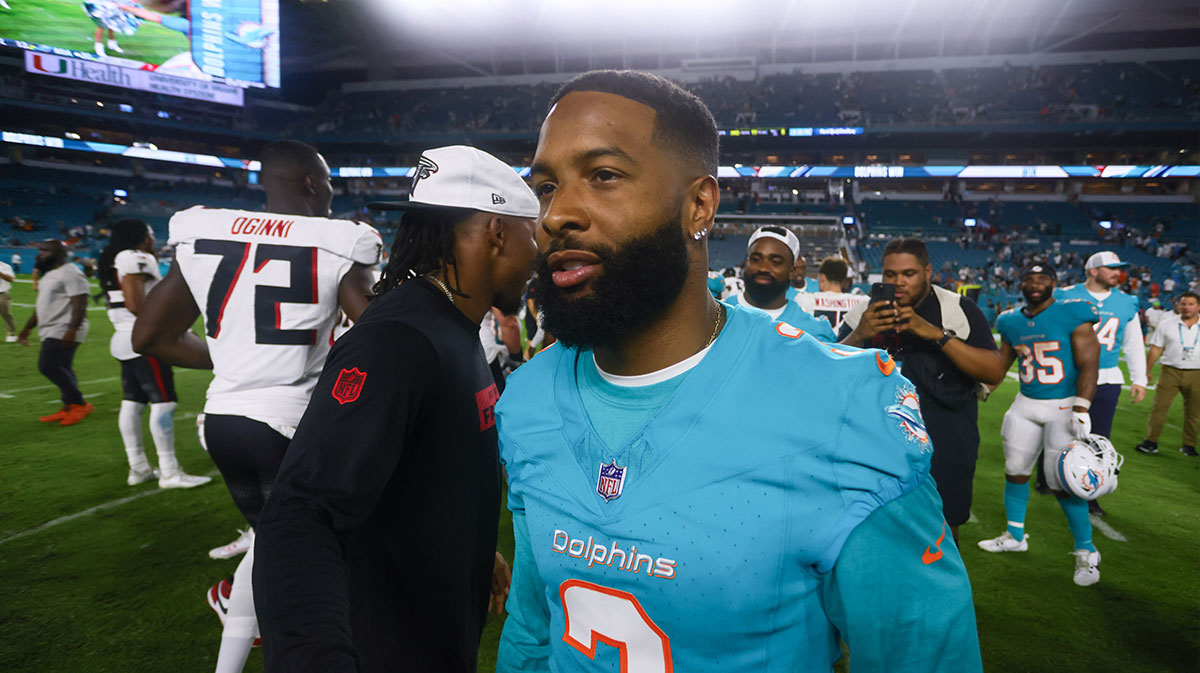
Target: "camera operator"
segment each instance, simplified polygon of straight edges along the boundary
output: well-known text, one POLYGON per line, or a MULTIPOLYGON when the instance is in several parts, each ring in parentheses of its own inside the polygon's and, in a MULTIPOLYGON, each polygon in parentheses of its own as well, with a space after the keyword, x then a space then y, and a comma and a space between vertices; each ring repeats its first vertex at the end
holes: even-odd
POLYGON ((986 319, 973 300, 931 284, 932 269, 925 243, 917 238, 903 238, 890 241, 883 252, 883 282, 873 285, 870 301, 849 310, 839 331, 839 342, 853 346, 884 348, 900 363, 902 374, 915 384, 933 451, 931 470, 943 503, 944 515, 957 542, 958 526, 966 522, 970 515, 972 484, 979 444, 977 394, 980 383, 999 384, 1006 373, 986 319))

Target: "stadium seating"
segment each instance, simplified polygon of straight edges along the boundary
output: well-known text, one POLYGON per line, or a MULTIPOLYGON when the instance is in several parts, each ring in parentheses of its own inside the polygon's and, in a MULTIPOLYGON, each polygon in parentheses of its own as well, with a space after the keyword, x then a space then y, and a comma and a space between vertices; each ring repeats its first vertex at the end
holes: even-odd
MULTIPOLYGON (((1072 121, 1151 120, 1200 117, 1200 88, 1193 80, 1200 61, 1144 63, 1111 63, 1033 67, 1004 66, 983 68, 818 74, 799 72, 769 75, 747 82, 728 78, 712 78, 685 85, 708 105, 721 127, 771 126, 960 124, 1006 122, 1053 123, 1072 121)), ((533 132, 538 128, 557 84, 541 84, 521 86, 417 89, 403 91, 347 94, 317 112, 310 128, 321 137, 362 136, 370 131, 391 133, 456 132, 533 132)))

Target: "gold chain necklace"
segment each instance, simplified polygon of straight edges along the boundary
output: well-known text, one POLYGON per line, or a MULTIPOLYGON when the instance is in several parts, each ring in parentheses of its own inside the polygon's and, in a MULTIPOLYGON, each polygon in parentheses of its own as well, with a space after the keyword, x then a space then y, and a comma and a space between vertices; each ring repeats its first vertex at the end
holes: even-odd
POLYGON ((438 278, 430 275, 423 276, 437 285, 441 290, 452 305, 454 302, 452 294, 446 285, 438 278))
POLYGON ((713 330, 708 340, 705 345, 705 349, 712 344, 717 336, 718 332, 724 312, 723 305, 718 301, 718 310, 716 320, 714 324, 713 330))

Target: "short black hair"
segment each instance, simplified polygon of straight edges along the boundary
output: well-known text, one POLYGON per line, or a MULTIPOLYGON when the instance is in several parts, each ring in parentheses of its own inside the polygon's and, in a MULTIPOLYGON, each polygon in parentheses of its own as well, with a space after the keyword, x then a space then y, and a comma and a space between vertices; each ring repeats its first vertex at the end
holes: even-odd
POLYGON ((847 279, 849 268, 847 261, 839 256, 830 256, 823 259, 819 267, 818 273, 824 276, 828 281, 841 284, 847 279))
POLYGON ((906 237, 891 240, 884 248, 883 257, 893 254, 909 254, 914 256, 922 266, 929 265, 929 253, 926 245, 921 239, 913 237, 906 237))
POLYGON ((1200 295, 1195 292, 1188 290, 1180 293, 1176 299, 1176 301, 1185 297, 1190 297, 1195 299, 1200 303, 1200 295))
POLYGON ((565 96, 575 91, 590 91, 613 94, 641 103, 655 110, 655 137, 712 176, 716 177, 719 158, 719 141, 715 119, 705 104, 695 95, 663 77, 642 72, 625 70, 595 70, 578 75, 564 84, 550 99, 551 109, 565 96))
POLYGON ((316 148, 303 142, 292 140, 280 140, 271 143, 264 148, 260 156, 260 160, 263 172, 281 174, 297 174, 304 175, 317 170, 320 163, 320 155, 316 148))

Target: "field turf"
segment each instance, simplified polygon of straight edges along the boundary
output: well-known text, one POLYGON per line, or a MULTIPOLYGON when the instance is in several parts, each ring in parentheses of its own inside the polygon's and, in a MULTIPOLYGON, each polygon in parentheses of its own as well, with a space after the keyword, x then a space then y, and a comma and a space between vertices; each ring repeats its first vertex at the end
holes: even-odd
MULTIPOLYGON (((0 37, 43 45, 93 53, 95 24, 83 9, 80 0, 15 0, 8 2, 12 10, 0 9, 0 37)), ((172 56, 190 50, 190 43, 185 35, 166 28, 155 22, 143 21, 134 35, 114 34, 123 54, 111 53, 108 55, 158 65, 172 56)), ((107 43, 108 35, 106 30, 102 38, 107 43)), ((152 3, 142 3, 153 9, 152 3)))
MULTIPOLYGON (((210 374, 178 369, 177 453, 190 473, 214 475, 213 484, 190 490, 160 491, 155 485, 125 486, 127 467, 116 424, 120 395, 117 363, 108 355, 109 324, 102 310, 90 310, 91 333, 76 357, 76 373, 96 411, 81 423, 67 428, 39 423, 37 417, 58 409, 57 391, 36 372, 37 347, 0 343, 0 591, 0 672, 212 671, 221 629, 203 597, 209 586, 234 570, 237 561, 212 561, 205 552, 230 541, 244 524, 197 439, 194 424, 210 374)), ((999 422, 1018 387, 1010 377, 979 410, 983 441, 975 484, 974 514, 979 521, 961 527, 963 555, 972 579, 985 669, 1000 672, 1195 672, 1200 659, 1200 461, 1178 453, 1182 410, 1177 400, 1156 456, 1141 455, 1131 449, 1142 437, 1151 399, 1135 406, 1123 397, 1114 431, 1114 443, 1127 458, 1118 491, 1104 499, 1109 530, 1126 538, 1115 542, 1097 529, 1094 539, 1103 556, 1101 583, 1088 589, 1072 585, 1072 543, 1061 511, 1052 497, 1032 494, 1027 522, 1031 549, 1023 554, 986 554, 975 542, 1004 530, 999 422)), ((492 671, 502 620, 492 616, 480 650, 480 671, 492 671)), ((17 282, 12 292, 18 326, 28 317, 34 297, 29 282, 17 282)), ((511 560, 512 538, 507 519, 500 523, 502 552, 511 560)), ((262 671, 261 653, 252 651, 246 672, 262 671)), ((144 440, 154 462, 149 433, 144 440)))

